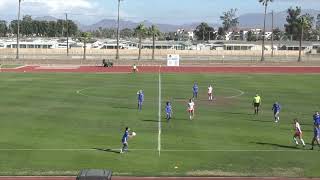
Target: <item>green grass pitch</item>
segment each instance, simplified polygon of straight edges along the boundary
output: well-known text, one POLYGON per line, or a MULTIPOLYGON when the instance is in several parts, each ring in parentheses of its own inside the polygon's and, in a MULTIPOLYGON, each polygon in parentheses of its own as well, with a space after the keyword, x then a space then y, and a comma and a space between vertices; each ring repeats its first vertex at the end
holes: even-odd
POLYGON ((319 109, 319 75, 272 75, 262 74, 258 75, 190 74, 161 74, 161 135, 159 139, 158 104, 159 81, 158 74, 56 74, 0 73, 0 80, 0 163, 0 175, 74 175, 82 168, 104 168, 113 170, 115 175, 134 176, 276 176, 303 177, 319 177, 319 150, 310 151, 295 147, 292 141, 293 129, 292 118, 299 118, 304 132, 304 138, 309 148, 312 135, 312 114, 319 109), (200 96, 196 103, 196 112, 194 121, 187 120, 186 104, 192 93, 193 81, 197 81, 200 87, 200 96), (138 134, 129 141, 130 153, 122 154, 104 149, 120 149, 122 132, 127 125, 138 134), (254 117, 251 105, 252 98, 257 91, 262 97, 262 113, 254 117), (282 106, 280 124, 274 124, 271 108, 274 101, 279 101, 282 106), (171 100, 173 107, 173 120, 168 124, 164 117, 164 103, 171 100), (140 89, 145 90, 145 101, 142 112, 137 112, 136 92, 140 89), (217 100, 214 104, 207 101, 207 84, 214 82, 217 100), (159 140, 161 145, 160 155, 158 149, 159 140))

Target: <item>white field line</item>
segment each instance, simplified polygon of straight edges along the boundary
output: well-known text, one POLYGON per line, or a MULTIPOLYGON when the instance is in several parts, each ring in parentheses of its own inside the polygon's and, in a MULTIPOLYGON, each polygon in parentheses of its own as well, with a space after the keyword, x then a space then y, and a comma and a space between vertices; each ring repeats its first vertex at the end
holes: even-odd
MULTIPOLYGON (((318 152, 316 149, 315 151, 300 149, 161 149, 162 152, 318 152)), ((25 148, 17 149, 13 148, 10 148, 6 149, 0 149, 0 151, 68 151, 72 152, 79 151, 102 151, 97 149, 91 148, 93 149, 87 148, 88 149, 84 148, 83 149, 79 148, 75 148, 67 149, 69 148, 63 149, 57 149, 43 148, 45 149, 39 148, 40 149, 32 148, 25 148)), ((130 151, 158 151, 158 149, 130 149, 130 151)), ((119 151, 119 148, 115 148, 113 149, 105 149, 105 151, 119 151)))
MULTIPOLYGON (((82 95, 82 96, 98 98, 103 99, 108 99, 110 100, 115 99, 115 98, 109 97, 100 97, 92 95, 88 95, 82 92, 90 89, 97 88, 95 87, 86 87, 88 88, 84 88, 82 89, 76 90, 76 94, 82 95)), ((216 89, 227 89, 232 90, 240 93, 232 96, 227 96, 221 98, 232 99, 237 98, 244 95, 245 93, 245 92, 239 89, 224 87, 219 87, 216 89)), ((118 86, 120 87, 135 87, 137 86, 123 85, 124 86, 120 85, 118 86)), ((116 98, 117 99, 122 99, 120 98, 116 98)), ((179 86, 178 84, 177 86, 179 86)))
POLYGON ((159 96, 158 103, 158 153, 160 158, 161 152, 161 65, 159 66, 158 81, 158 87, 159 93, 158 91, 159 96))
POLYGON ((221 88, 224 89, 228 89, 233 90, 239 92, 239 94, 232 96, 228 96, 223 98, 230 99, 231 99, 239 97, 245 94, 245 92, 239 89, 231 88, 221 88))

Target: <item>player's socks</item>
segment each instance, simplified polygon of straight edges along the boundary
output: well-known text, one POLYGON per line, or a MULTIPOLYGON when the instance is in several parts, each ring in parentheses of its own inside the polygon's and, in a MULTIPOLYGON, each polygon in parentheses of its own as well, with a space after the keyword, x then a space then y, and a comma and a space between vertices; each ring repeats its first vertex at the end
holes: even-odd
POLYGON ((303 139, 300 139, 300 141, 301 141, 303 146, 305 147, 306 144, 305 143, 303 139))
POLYGON ((294 137, 293 139, 296 145, 300 145, 299 144, 296 138, 294 137))

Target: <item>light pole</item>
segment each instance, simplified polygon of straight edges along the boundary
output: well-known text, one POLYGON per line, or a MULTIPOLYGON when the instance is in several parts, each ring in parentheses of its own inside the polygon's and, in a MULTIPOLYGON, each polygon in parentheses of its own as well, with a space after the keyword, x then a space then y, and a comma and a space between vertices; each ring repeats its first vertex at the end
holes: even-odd
POLYGON ((271 56, 274 57, 274 11, 272 11, 272 29, 271 40, 272 52, 271 56))
POLYGON ((66 24, 67 28, 66 32, 67 40, 67 56, 69 56, 69 27, 68 18, 68 14, 67 13, 65 14, 66 18, 66 24))
POLYGON ((119 46, 120 32, 120 1, 124 1, 122 0, 118 0, 118 11, 117 26, 117 49, 116 56, 116 60, 119 60, 119 46))
POLYGON ((19 50, 20 42, 19 44, 20 40, 19 42, 20 32, 20 14, 21 4, 21 0, 18 0, 19 4, 18 5, 18 15, 17 30, 17 39, 16 54, 16 59, 19 59, 19 50))

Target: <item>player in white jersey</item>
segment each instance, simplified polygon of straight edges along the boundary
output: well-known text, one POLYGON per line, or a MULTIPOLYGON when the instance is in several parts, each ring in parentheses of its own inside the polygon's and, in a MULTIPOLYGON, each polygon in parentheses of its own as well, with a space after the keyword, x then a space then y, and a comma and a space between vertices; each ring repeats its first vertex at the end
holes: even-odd
POLYGON ((192 99, 190 99, 188 104, 188 108, 189 116, 190 120, 192 120, 194 116, 194 108, 195 104, 192 99))
POLYGON ((293 137, 293 139, 296 145, 299 145, 299 143, 297 139, 297 136, 301 142, 303 146, 304 147, 305 147, 305 143, 302 137, 302 133, 303 135, 301 128, 301 127, 297 119, 294 119, 294 125, 295 133, 293 137))
POLYGON ((210 101, 214 100, 213 99, 213 89, 212 85, 209 85, 208 90, 208 96, 210 101))

